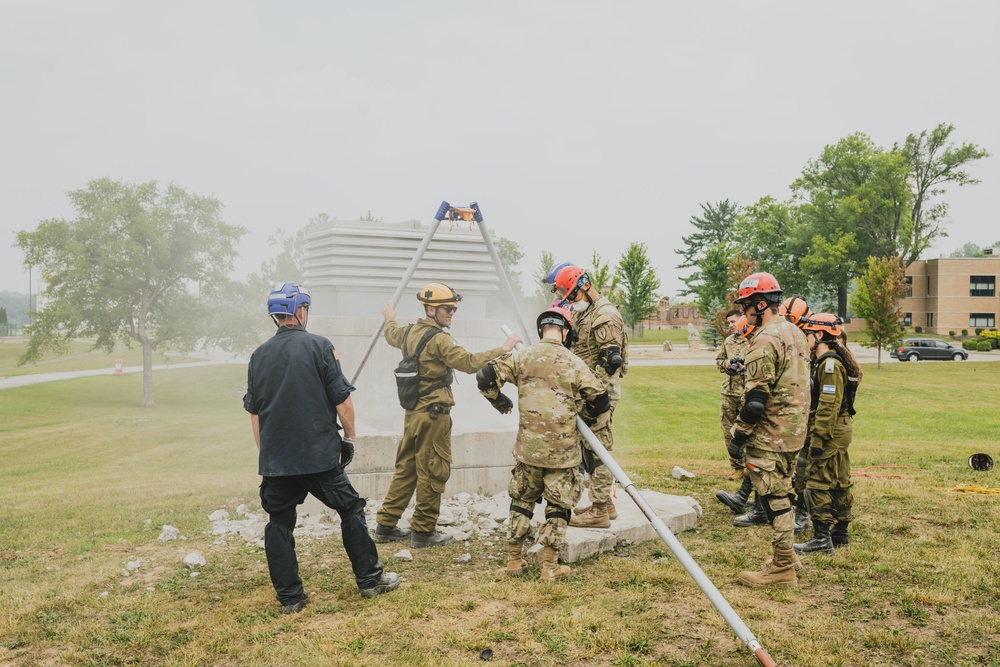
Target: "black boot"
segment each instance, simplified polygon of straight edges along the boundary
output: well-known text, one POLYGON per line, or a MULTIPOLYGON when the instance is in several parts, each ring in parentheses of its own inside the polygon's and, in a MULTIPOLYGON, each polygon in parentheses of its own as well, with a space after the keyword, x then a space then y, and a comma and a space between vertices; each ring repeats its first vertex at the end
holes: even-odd
POLYGON ((716 492, 716 498, 721 502, 732 510, 736 514, 741 514, 745 512, 746 506, 752 487, 752 483, 748 476, 744 475, 740 488, 734 493, 729 493, 721 490, 716 492))
POLYGON ((768 524, 767 516, 764 510, 759 496, 755 496, 754 502, 746 513, 734 518, 733 525, 737 527, 751 527, 749 526, 768 524))
POLYGON ((796 534, 802 533, 808 531, 810 527, 810 522, 808 510, 805 507, 805 503, 801 500, 795 507, 794 532, 796 534))
POLYGON ((834 548, 831 537, 830 528, 828 525, 817 522, 813 522, 814 534, 812 538, 804 543, 798 543, 794 544, 794 551, 801 555, 819 553, 830 555, 834 554, 834 548))
POLYGON ((833 528, 831 532, 831 539, 832 543, 835 548, 849 546, 849 541, 848 530, 849 522, 845 521, 838 521, 833 528))

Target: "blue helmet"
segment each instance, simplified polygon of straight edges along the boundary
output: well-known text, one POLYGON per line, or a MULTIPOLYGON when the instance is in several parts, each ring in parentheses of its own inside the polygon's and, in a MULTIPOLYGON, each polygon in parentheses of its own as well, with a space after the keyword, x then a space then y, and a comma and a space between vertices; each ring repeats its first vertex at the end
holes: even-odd
POLYGON ((277 283, 273 286, 267 300, 268 312, 272 317, 276 315, 294 315, 300 306, 308 308, 311 303, 311 299, 308 289, 300 282, 290 282, 277 283))
POLYGON ((547 280, 548 284, 555 288, 555 281, 556 277, 560 270, 566 267, 576 266, 570 262, 564 262, 557 265, 549 272, 547 280))

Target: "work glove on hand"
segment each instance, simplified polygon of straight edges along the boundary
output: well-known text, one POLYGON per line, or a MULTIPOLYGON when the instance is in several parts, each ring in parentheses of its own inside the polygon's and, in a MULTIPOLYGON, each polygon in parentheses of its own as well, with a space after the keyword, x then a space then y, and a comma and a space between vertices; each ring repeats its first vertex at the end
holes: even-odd
POLYGON ((744 457, 746 444, 748 440, 748 435, 738 431, 733 434, 731 441, 727 447, 730 457, 734 459, 740 459, 744 457))
POLYGON ((345 469, 352 462, 355 452, 355 443, 353 440, 346 438, 341 439, 340 468, 345 469))
POLYGON ((500 391, 495 399, 489 399, 491 404, 496 410, 502 414, 506 414, 512 411, 513 405, 512 400, 500 391))

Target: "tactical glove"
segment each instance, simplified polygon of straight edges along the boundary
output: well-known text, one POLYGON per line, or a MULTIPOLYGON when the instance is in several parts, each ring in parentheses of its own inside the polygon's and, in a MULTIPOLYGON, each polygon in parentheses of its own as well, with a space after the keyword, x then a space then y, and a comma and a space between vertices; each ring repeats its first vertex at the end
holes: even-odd
POLYGON ((341 439, 340 468, 345 469, 352 462, 355 452, 355 443, 353 440, 346 438, 341 439))
POLYGON ((501 392, 500 392, 495 399, 488 399, 493 407, 502 414, 506 414, 512 411, 513 405, 511 399, 501 392))
POLYGON ((731 441, 727 447, 730 457, 734 459, 741 459, 744 457, 746 444, 748 440, 748 435, 738 431, 733 434, 731 441))

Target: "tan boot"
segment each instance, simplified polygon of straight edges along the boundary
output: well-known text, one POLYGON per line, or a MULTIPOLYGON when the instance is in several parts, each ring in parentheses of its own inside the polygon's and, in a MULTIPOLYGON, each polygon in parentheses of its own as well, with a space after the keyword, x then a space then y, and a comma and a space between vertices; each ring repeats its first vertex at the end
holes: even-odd
MULTIPOLYGON (((795 571, 798 572, 802 570, 804 565, 798 555, 793 553, 793 566, 795 571)), ((765 566, 770 566, 773 562, 773 556, 769 556, 764 562, 765 566)))
POLYGON ((501 568, 499 573, 511 576, 518 576, 523 574, 527 569, 528 565, 522 554, 523 539, 515 544, 508 544, 508 558, 506 568, 501 568))
POLYGON ((728 479, 731 481, 741 480, 744 476, 744 468, 739 470, 733 470, 728 479))
POLYGON ((739 573, 738 579, 742 584, 753 587, 760 587, 770 585, 793 586, 797 585, 796 570, 794 566, 795 556, 793 549, 781 549, 775 548, 772 562, 768 564, 759 572, 744 571, 739 573))
POLYGON ((558 561, 559 553, 556 549, 546 546, 542 551, 540 580, 545 581, 555 581, 568 575, 572 571, 567 565, 560 565, 558 561))
POLYGON ((568 524, 573 527, 602 528, 610 528, 610 519, 607 506, 611 503, 595 503, 581 512, 575 512, 568 524))

